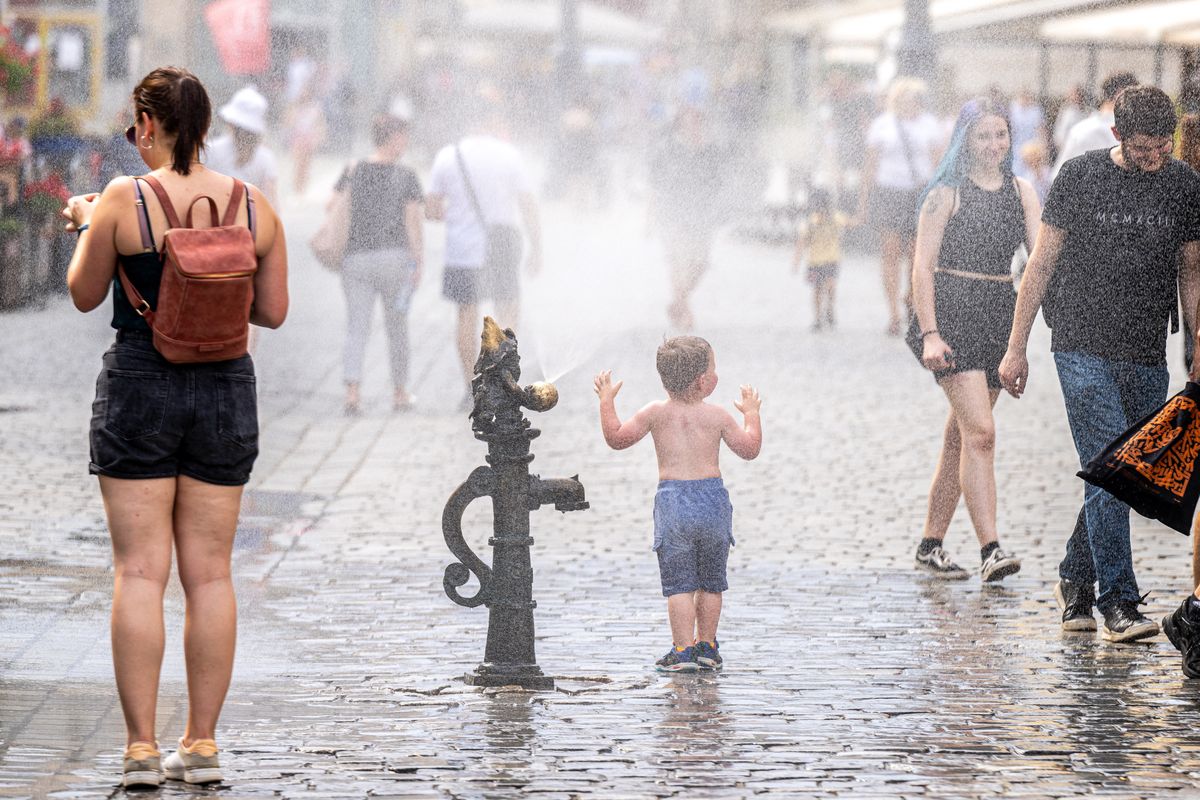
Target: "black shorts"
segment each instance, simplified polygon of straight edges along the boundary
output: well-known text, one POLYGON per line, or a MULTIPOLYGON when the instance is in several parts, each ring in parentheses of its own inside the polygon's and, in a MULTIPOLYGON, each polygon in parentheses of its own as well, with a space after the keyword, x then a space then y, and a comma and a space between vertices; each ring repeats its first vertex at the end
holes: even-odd
POLYGON ((839 271, 839 262, 825 262, 823 263, 810 264, 807 269, 807 281, 811 284, 817 285, 829 280, 834 280, 838 277, 839 271))
POLYGON ((119 332, 117 342, 103 355, 103 368, 99 375, 90 428, 90 473, 122 479, 147 479, 186 476, 211 484, 237 486, 246 484, 259 451, 255 369, 249 356, 218 363, 171 365, 154 348, 148 334, 119 332))
POLYGON ((876 186, 871 189, 867 211, 867 218, 870 225, 880 233, 894 233, 911 239, 916 234, 920 199, 923 190, 903 190, 880 186, 876 186))
POLYGON ((443 295, 449 300, 461 306, 475 305, 488 298, 482 267, 461 267, 446 265, 443 271, 443 295))

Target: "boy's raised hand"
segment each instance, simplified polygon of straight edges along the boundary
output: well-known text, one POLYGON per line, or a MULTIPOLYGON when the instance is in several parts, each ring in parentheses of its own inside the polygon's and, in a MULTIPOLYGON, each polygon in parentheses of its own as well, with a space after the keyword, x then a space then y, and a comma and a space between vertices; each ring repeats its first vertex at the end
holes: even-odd
POLYGON ((613 400, 620 390, 623 385, 623 381, 619 381, 614 384, 612 381, 612 370, 607 370, 598 374, 594 380, 594 389, 602 402, 613 400))
POLYGON ((752 385, 743 385, 740 387, 741 393, 741 399, 734 402, 735 408, 745 415, 753 412, 757 413, 761 405, 761 400, 758 392, 752 385))

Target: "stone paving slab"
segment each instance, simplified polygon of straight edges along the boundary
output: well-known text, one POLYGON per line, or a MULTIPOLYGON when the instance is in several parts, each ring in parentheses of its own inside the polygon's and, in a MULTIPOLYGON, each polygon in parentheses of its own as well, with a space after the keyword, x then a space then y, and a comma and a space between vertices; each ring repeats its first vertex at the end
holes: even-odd
MULTIPOLYGON (((548 693, 474 689, 459 680, 482 656, 487 611, 456 607, 441 592, 442 572, 451 559, 440 536, 440 506, 484 455, 456 406, 462 392, 450 356, 451 316, 432 279, 418 293, 413 318, 415 414, 388 414, 381 341, 372 344, 365 416, 340 418, 340 309, 336 280, 296 253, 293 315, 283 330, 263 334, 258 355, 264 450, 247 497, 234 560, 240 607, 239 656, 220 734, 229 781, 213 791, 169 785, 161 796, 490 798, 845 797, 1184 797, 1200 792, 1200 685, 1181 679, 1177 655, 1164 640, 1123 646, 1059 632, 1049 587, 1082 493, 1043 329, 1034 336, 1031 389, 1020 403, 1003 398, 997 408, 1001 535, 1024 559, 1024 571, 998 586, 929 583, 910 570, 946 403, 900 343, 881 334, 877 278, 866 258, 845 264, 839 331, 809 334, 807 286, 788 273, 788 252, 724 239, 698 297, 698 317, 717 350, 721 401, 730 402, 738 383, 753 382, 763 391, 766 446, 757 462, 722 464, 735 506, 736 535, 722 633, 725 674, 662 677, 649 668, 669 641, 649 535, 655 464, 649 443, 615 454, 599 438, 590 375, 609 366, 627 381, 618 404, 625 414, 659 395, 652 351, 661 339, 666 292, 655 245, 627 218, 581 227, 564 209, 549 208, 549 274, 529 286, 522 342, 528 378, 556 377, 563 402, 538 419, 533 470, 548 478, 580 474, 593 508, 564 516, 545 509, 532 516, 539 661, 559 686, 548 693)), ((96 367, 110 336, 100 313, 84 317, 59 301, 45 310, 0 316, 0 355, 12 375, 0 398, 0 433, 0 797, 116 797, 123 729, 112 681, 107 629, 111 576, 107 536, 95 483, 85 473, 87 419, 96 367)), ((1137 571, 1157 615, 1186 590, 1189 542, 1155 523, 1134 520, 1137 571)), ((185 715, 178 585, 171 584, 159 727, 164 745, 178 735, 185 715)), ((465 515, 468 540, 483 550, 491 514, 484 500, 465 515)), ((947 545, 965 565, 977 551, 961 510, 947 545)), ((314 211, 290 209, 288 225, 310 229, 314 211)))

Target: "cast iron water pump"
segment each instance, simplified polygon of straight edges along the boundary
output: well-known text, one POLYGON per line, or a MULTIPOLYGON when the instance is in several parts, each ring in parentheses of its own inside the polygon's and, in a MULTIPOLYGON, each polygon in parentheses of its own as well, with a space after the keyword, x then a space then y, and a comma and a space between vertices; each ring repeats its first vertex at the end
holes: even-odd
POLYGON ((484 662, 464 678, 468 684, 483 686, 519 685, 529 689, 554 689, 553 679, 543 674, 535 659, 531 559, 530 512, 549 502, 562 512, 588 509, 583 487, 577 478, 543 480, 529 472, 531 441, 541 433, 524 418, 522 407, 541 412, 553 408, 558 399, 557 389, 549 382, 520 387, 520 360, 513 330, 503 330, 488 316, 484 321, 481 349, 472 384, 474 408, 470 416, 475 437, 488 443, 487 466, 477 467, 450 497, 443 511, 442 526, 445 542, 458 561, 446 567, 443 583, 447 595, 456 603, 470 608, 483 604, 489 608, 489 623, 484 662), (493 505, 493 562, 490 568, 467 545, 462 534, 462 516, 471 501, 489 495, 493 505), (465 597, 457 591, 475 574, 480 586, 476 594, 465 597))

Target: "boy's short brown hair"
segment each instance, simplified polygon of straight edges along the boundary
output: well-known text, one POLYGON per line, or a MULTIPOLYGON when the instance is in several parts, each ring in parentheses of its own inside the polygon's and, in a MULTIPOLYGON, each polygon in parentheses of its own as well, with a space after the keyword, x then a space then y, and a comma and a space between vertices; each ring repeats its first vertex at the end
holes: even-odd
POLYGON ((680 394, 688 390, 698 378, 706 372, 713 351, 711 346, 705 339, 695 336, 677 336, 664 341, 657 351, 656 362, 662 383, 667 392, 672 395, 680 394))

